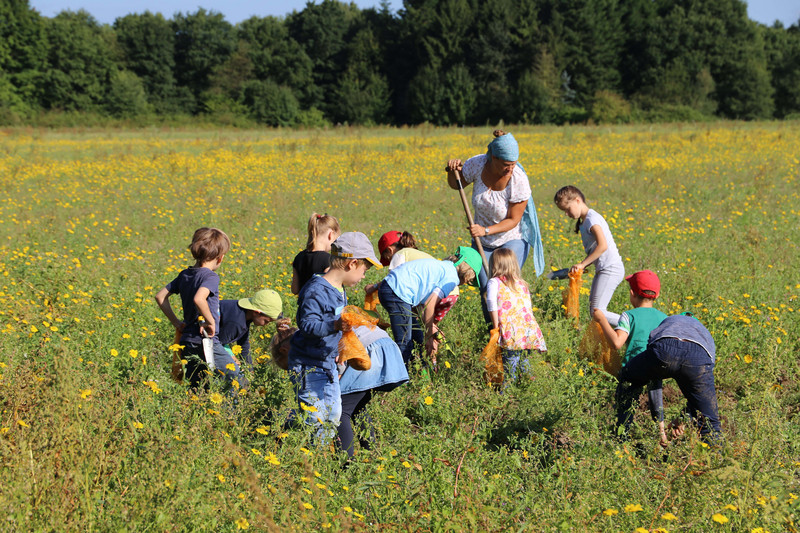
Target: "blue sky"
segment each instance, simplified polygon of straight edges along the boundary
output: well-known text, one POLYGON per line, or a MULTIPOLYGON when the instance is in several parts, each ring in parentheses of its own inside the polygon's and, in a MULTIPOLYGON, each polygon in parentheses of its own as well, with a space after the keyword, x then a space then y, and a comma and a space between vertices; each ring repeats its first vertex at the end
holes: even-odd
MULTIPOLYGON (((51 17, 66 9, 76 11, 83 8, 93 15, 99 22, 111 24, 118 17, 131 13, 140 13, 148 10, 155 13, 160 12, 168 19, 176 12, 195 12, 199 7, 223 13, 227 21, 235 24, 252 16, 285 15, 295 10, 302 10, 306 4, 306 0, 266 0, 262 1, 244 0, 128 0, 124 1, 106 0, 29 0, 29 5, 45 16, 51 17)), ((776 20, 781 20, 786 27, 800 20, 800 0, 752 0, 748 5, 748 13, 751 19, 770 25, 776 20)), ((354 0, 362 8, 379 6, 380 0, 354 0)), ((402 7, 402 0, 389 0, 390 7, 394 12, 402 7)))

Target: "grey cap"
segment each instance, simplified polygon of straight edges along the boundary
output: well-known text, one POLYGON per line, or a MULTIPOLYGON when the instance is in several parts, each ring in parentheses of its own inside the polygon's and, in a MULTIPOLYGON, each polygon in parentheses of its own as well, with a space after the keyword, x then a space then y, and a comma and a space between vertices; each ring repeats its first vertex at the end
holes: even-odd
POLYGON ((365 259, 378 268, 382 268, 381 264, 375 255, 373 246, 365 234, 358 232, 345 232, 338 237, 332 244, 330 253, 332 257, 339 257, 357 259, 365 259))

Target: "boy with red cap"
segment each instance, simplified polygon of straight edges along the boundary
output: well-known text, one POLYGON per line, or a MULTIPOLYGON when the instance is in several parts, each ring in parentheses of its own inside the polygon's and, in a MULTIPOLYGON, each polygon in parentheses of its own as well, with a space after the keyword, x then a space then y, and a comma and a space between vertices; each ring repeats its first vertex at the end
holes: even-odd
MULTIPOLYGON (((635 357, 647 348, 648 338, 652 330, 658 327, 667 315, 652 306, 660 291, 660 281, 657 275, 648 269, 634 273, 626 278, 630 286, 630 301, 634 308, 624 312, 620 316, 618 325, 614 329, 609 323, 603 311, 596 309, 592 317, 600 324, 610 344, 618 350, 627 345, 622 361, 623 368, 635 357)), ((630 383, 620 381, 616 390, 618 431, 627 431, 632 423, 632 413, 633 401, 641 393, 642 385, 634 387, 630 383)), ((649 405, 652 417, 658 424, 662 446, 667 444, 663 418, 663 397, 661 380, 655 380, 648 383, 649 405)))

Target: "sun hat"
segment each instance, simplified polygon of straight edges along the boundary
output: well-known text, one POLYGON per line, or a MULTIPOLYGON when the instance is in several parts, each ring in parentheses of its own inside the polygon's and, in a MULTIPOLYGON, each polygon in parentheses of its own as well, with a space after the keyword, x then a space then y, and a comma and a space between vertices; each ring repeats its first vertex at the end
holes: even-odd
POLYGON ((275 291, 271 289, 258 290, 252 297, 238 300, 238 305, 244 309, 256 311, 269 317, 274 320, 276 320, 282 317, 282 301, 280 295, 275 291))
POLYGON ((652 270, 642 270, 644 271, 639 271, 625 278, 629 283, 632 291, 641 297, 653 299, 657 298, 660 291, 660 281, 657 275, 652 270))
POLYGON ((378 268, 382 268, 381 264, 375 256, 373 247, 366 235, 360 232, 346 232, 339 236, 331 245, 331 249, 330 253, 332 257, 340 257, 356 259, 364 259, 368 261, 378 268))
POLYGON ((402 232, 398 231, 390 231, 383 234, 380 238, 378 242, 379 255, 381 256, 381 263, 385 266, 389 266, 389 261, 384 262, 383 255, 384 251, 390 246, 398 242, 402 236, 402 232))
POLYGON ((482 258, 478 251, 470 247, 461 246, 456 250, 455 255, 457 259, 454 264, 457 266, 463 262, 465 262, 472 268, 475 273, 475 278, 471 284, 476 287, 480 287, 478 280, 480 272, 482 268, 482 258))

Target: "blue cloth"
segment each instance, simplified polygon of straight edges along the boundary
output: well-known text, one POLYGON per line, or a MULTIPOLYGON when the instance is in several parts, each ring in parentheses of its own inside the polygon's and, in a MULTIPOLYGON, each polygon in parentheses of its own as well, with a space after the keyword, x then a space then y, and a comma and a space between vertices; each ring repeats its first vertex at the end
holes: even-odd
MULTIPOLYGON (((528 201, 520 223, 520 228, 523 238, 530 246, 533 258, 535 270, 537 277, 543 275, 545 268, 545 264, 543 246, 536 207, 531 195, 528 201)), ((519 163, 516 164, 524 171, 524 167, 519 163)))
POLYGON ((220 300, 220 320, 218 330, 218 337, 221 344, 226 345, 237 343, 242 349, 240 356, 248 365, 252 365, 252 359, 250 355, 249 329, 251 324, 246 318, 246 310, 242 309, 238 304, 238 300, 220 300))
POLYGON ((338 373, 334 370, 323 369, 316 366, 289 362, 289 376, 294 387, 298 403, 298 410, 291 416, 295 418, 299 414, 302 422, 314 430, 316 441, 319 445, 327 445, 336 434, 336 428, 339 424, 342 411, 341 394, 339 384, 338 373), (303 409, 303 405, 312 407, 316 410, 303 409))
POLYGON ((373 330, 365 326, 356 328, 355 333, 364 344, 365 334, 370 334, 374 341, 365 345, 371 360, 371 369, 364 371, 359 371, 348 366, 340 378, 340 386, 342 395, 374 389, 384 391, 389 391, 408 381, 409 377, 398 345, 382 330, 377 327, 373 330))
POLYGON ((512 134, 508 133, 495 138, 488 146, 489 153, 495 157, 504 161, 518 161, 519 157, 519 146, 512 134))
MULTIPOLYGON (((619 377, 620 383, 628 382, 632 391, 640 390, 648 381, 674 378, 687 401, 687 414, 699 424, 701 437, 707 441, 715 441, 720 437, 721 433, 714 377, 714 362, 708 356, 706 349, 699 343, 689 340, 683 340, 673 337, 661 337, 650 342, 646 350, 632 359, 620 372, 619 377)), ((630 425, 631 412, 635 399, 639 397, 637 393, 618 396, 618 424, 623 427, 630 425)), ((663 324, 676 316, 666 318, 663 324)))
POLYGON ((289 368, 299 364, 318 367, 335 373, 336 367, 335 360, 338 354, 338 345, 342 332, 335 330, 335 324, 347 302, 346 293, 334 287, 322 276, 314 276, 303 287, 298 296, 298 307, 296 317, 297 332, 292 336, 288 358, 289 368))
POLYGON ((709 331, 694 317, 685 315, 673 315, 664 319, 658 327, 653 330, 650 334, 648 342, 653 343, 658 340, 664 338, 675 338, 691 342, 700 345, 711 359, 712 363, 715 362, 715 344, 709 331))
POLYGON ((502 353, 502 357, 504 372, 504 388, 517 381, 520 376, 529 374, 531 370, 530 366, 529 357, 531 350, 509 350, 503 349, 502 353))
POLYGON ((203 267, 190 267, 180 272, 176 278, 166 285, 169 294, 180 294, 183 310, 183 321, 186 325, 182 333, 180 343, 184 344, 188 343, 201 344, 202 338, 198 321, 199 312, 194 303, 195 295, 200 288, 207 288, 210 294, 207 299, 208 306, 216 325, 215 332, 219 331, 219 276, 209 268, 203 267))
MULTIPOLYGON (((411 359, 414 343, 424 344, 424 332, 418 318, 411 305, 400 298, 387 283, 380 283, 378 291, 379 301, 389 314, 392 332, 394 339, 400 349, 405 365, 411 359)), ((407 264, 420 262, 424 260, 417 260, 407 264)))
POLYGON ((396 295, 406 303, 415 306, 425 304, 430 296, 437 291, 442 298, 451 293, 454 288, 460 284, 457 270, 453 262, 445 260, 427 259, 419 259, 404 263, 389 273, 381 284, 389 286, 396 295))

